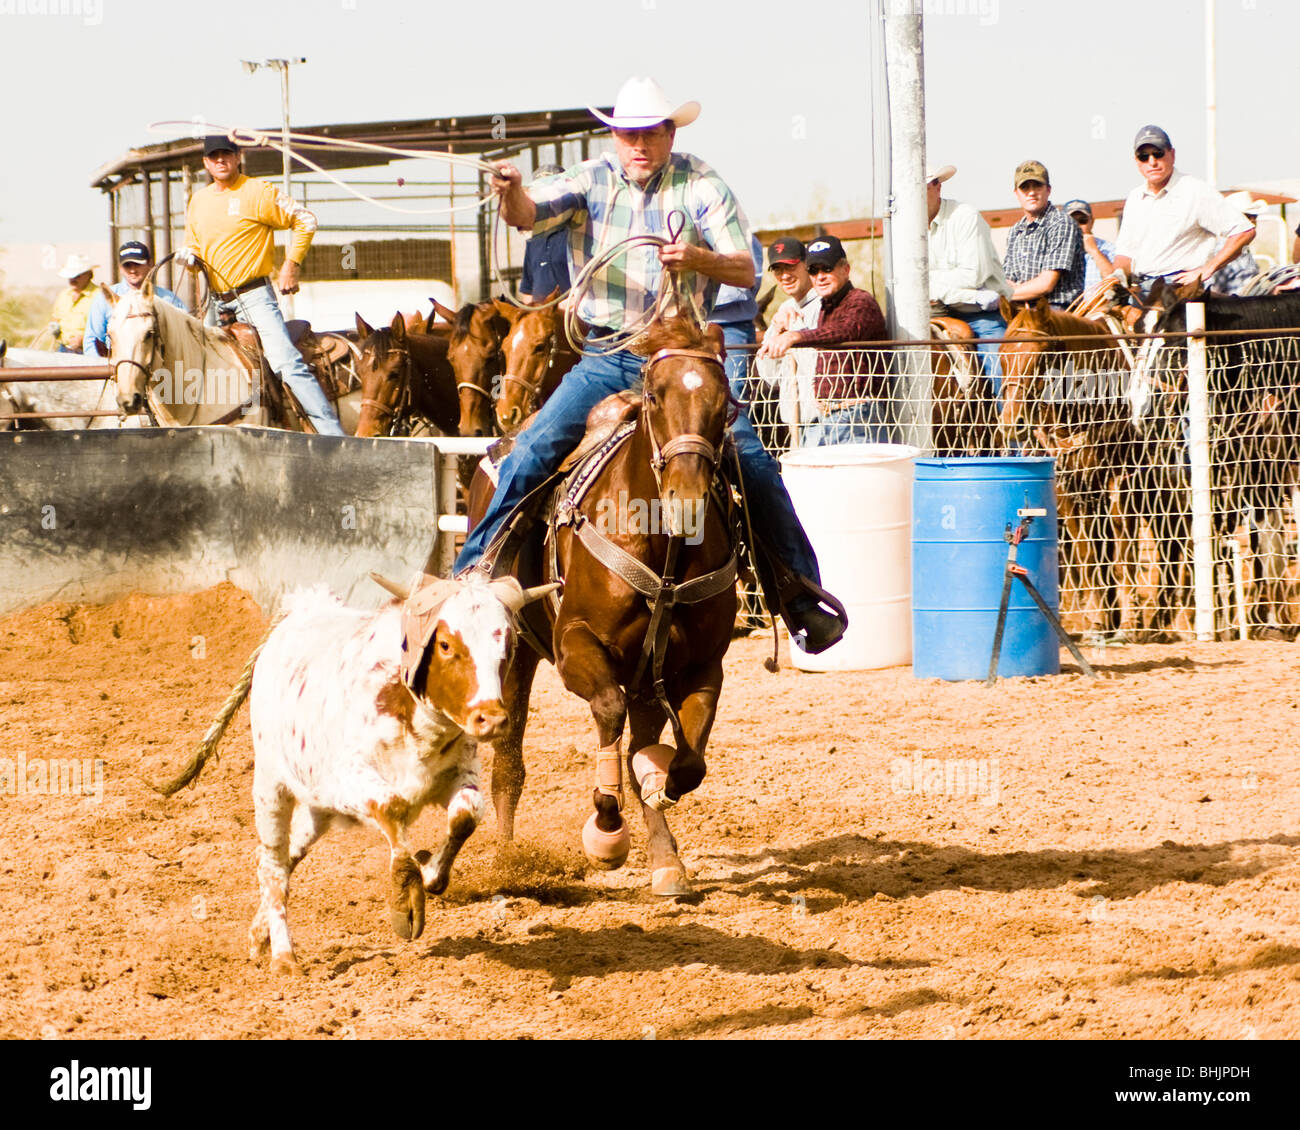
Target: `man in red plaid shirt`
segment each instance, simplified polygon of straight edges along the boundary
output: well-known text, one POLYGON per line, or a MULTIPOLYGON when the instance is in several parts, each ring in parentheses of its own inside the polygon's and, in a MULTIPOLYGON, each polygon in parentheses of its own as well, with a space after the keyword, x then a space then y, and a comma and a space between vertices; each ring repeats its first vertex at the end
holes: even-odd
MULTIPOLYGON (((803 433, 803 447, 856 442, 889 442, 888 399, 888 377, 872 354, 819 352, 814 391, 823 415, 803 433)), ((851 284, 850 267, 841 241, 829 234, 809 243, 806 264, 814 286, 821 296, 821 312, 816 329, 786 331, 765 340, 765 350, 778 359, 791 347, 814 345, 825 346, 881 340, 885 332, 885 319, 872 294, 851 284)))

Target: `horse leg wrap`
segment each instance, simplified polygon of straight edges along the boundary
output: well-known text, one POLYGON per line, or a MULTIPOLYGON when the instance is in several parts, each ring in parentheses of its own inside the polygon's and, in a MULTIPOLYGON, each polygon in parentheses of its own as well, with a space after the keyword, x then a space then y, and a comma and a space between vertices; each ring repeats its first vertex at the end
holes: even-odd
POLYGON ((622 811, 624 800, 622 775, 623 757, 621 750, 621 737, 611 745, 599 748, 597 752, 597 774, 596 787, 601 793, 615 798, 620 812, 622 811))
POLYGON ((634 754, 632 760, 632 772, 638 783, 643 803, 652 809, 663 813, 678 803, 666 794, 666 788, 668 772, 675 754, 674 748, 662 743, 645 747, 634 754))

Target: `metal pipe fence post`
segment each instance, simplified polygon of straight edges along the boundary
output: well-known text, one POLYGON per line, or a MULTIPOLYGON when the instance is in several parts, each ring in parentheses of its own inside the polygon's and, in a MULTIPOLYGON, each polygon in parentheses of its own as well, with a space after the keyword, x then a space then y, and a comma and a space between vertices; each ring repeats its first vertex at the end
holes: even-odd
POLYGON ((457 503, 459 456, 437 449, 438 485, 438 526, 436 576, 450 577, 453 572, 456 554, 455 549, 455 531, 445 528, 444 516, 455 516, 457 512, 457 503))
MULTIPOLYGON (((1191 465, 1193 574, 1195 607, 1195 631, 1198 641, 1214 640, 1215 617, 1213 569, 1214 565, 1209 423, 1208 373, 1206 338, 1202 336, 1188 338, 1188 368, 1189 452, 1191 465)), ((1188 302, 1186 306, 1186 323, 1189 334, 1201 333, 1205 327, 1204 304, 1188 302)))
MULTIPOLYGON (((929 224, 925 170, 926 152, 921 5, 889 5, 885 23, 885 42, 889 99, 893 201, 891 232, 893 295, 897 329, 900 339, 924 340, 929 338, 928 232, 929 224)), ((897 349, 901 439, 925 452, 931 449, 931 384, 929 348, 908 346, 897 349)))

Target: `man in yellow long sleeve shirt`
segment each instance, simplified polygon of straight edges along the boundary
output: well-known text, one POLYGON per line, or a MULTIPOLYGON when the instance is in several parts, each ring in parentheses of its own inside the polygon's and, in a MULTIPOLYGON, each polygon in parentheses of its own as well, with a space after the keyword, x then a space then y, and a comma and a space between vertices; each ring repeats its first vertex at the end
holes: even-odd
POLYGON ((57 296, 50 317, 49 330, 54 340, 51 348, 60 352, 79 353, 82 349, 83 337, 92 302, 99 288, 92 280, 95 265, 81 255, 71 254, 59 275, 68 281, 68 287, 57 296))
POLYGON ((314 214, 266 180, 250 178, 243 174, 240 154, 234 143, 224 136, 212 136, 205 142, 204 165, 213 182, 193 194, 187 213, 185 246, 177 255, 177 261, 192 267, 195 254, 212 268, 212 298, 219 312, 229 309, 257 330, 268 362, 294 394, 318 434, 344 435, 335 411, 289 337, 271 279, 274 268, 274 231, 293 229, 293 238, 276 282, 281 293, 292 294, 299 290, 299 271, 317 226, 314 214))

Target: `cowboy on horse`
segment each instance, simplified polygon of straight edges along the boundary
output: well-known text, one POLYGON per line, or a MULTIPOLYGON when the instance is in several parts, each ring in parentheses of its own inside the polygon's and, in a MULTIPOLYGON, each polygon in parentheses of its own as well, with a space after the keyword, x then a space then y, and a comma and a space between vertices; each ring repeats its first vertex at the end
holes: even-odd
MULTIPOLYGON (((492 184, 507 224, 540 235, 567 225, 575 272, 629 236, 669 236, 656 252, 638 246, 587 290, 576 313, 589 328, 586 354, 520 435, 499 469, 497 489, 484 518, 471 532, 455 565, 458 573, 477 567, 491 569, 500 551, 507 524, 582 439, 589 411, 605 397, 628 389, 640 378, 645 359, 630 349, 660 307, 660 284, 665 272, 679 275, 683 297, 707 315, 721 283, 744 288, 755 283, 749 224, 732 192, 711 167, 691 155, 672 152, 676 129, 696 120, 700 104, 690 101, 674 109, 653 79, 633 78, 620 89, 612 117, 590 108, 611 130, 616 150, 524 191, 520 170, 503 161, 492 184), (684 217, 680 234, 667 222, 675 213, 684 217), (617 348, 599 348, 612 340, 623 343, 617 348)), ((763 446, 742 406, 730 428, 755 531, 755 562, 797 645, 809 653, 824 651, 840 639, 847 623, 842 608, 820 588, 817 559, 796 515, 774 459, 763 446)))

